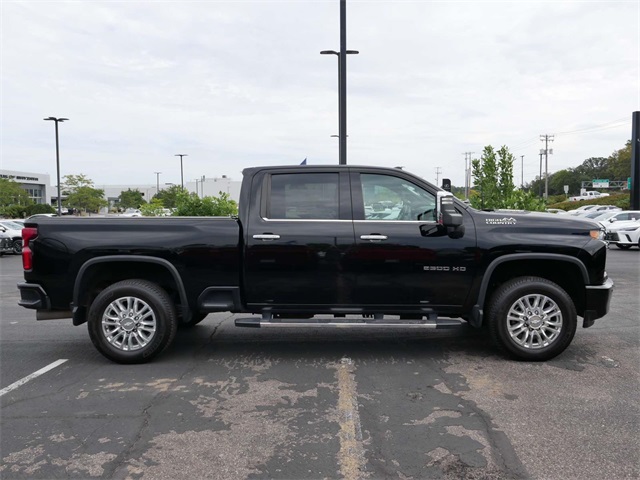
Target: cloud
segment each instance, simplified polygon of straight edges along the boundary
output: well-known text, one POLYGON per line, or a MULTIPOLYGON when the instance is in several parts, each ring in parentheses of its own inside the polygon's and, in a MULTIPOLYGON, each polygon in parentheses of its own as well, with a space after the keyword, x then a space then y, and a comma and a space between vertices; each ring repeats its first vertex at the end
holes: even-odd
MULTIPOLYGON (((55 169, 53 126, 40 120, 49 115, 70 117, 60 128, 62 174, 85 173, 98 184, 155 183, 154 171, 163 171, 163 181, 178 182, 180 171, 174 153, 185 153, 185 177, 228 175, 239 180, 242 169, 251 165, 297 164, 307 156, 310 164, 337 163, 338 104, 337 56, 319 56, 320 49, 339 49, 339 10, 337 1, 169 2, 3 2, 2 11, 2 167, 48 173, 55 169)), ((551 170, 576 166, 588 157, 605 156, 622 147, 630 134, 631 111, 640 109, 638 67, 638 4, 631 2, 347 2, 348 48, 361 51, 348 57, 348 163, 401 166, 434 181, 436 166, 457 185, 463 184, 464 152, 473 150, 478 156, 486 144, 511 146, 514 155, 525 155, 525 182, 538 174, 539 135, 603 125, 628 117, 628 126, 598 129, 579 135, 556 135, 551 170)), ((514 174, 520 176, 519 161, 514 174)))

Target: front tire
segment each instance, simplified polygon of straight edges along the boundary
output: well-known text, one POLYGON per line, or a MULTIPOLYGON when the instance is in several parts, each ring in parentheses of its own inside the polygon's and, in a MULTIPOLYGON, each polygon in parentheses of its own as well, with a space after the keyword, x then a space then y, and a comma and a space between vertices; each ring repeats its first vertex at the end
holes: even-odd
POLYGON ((490 335, 495 344, 508 355, 519 360, 542 361, 551 359, 563 352, 569 345, 574 337, 577 326, 577 316, 575 306, 569 295, 558 285, 546 279, 537 277, 520 277, 511 280, 500 286, 492 296, 487 309, 487 315, 490 335))
POLYGON ((626 250, 631 248, 631 245, 623 244, 621 244, 617 243, 616 246, 620 249, 626 250))
POLYGON ((93 301, 88 312, 88 328, 90 337, 95 347, 107 358, 117 363, 128 364, 144 363, 151 360, 171 344, 175 336, 177 328, 177 316, 175 306, 167 292, 153 282, 139 279, 132 279, 118 282, 104 289, 93 301))

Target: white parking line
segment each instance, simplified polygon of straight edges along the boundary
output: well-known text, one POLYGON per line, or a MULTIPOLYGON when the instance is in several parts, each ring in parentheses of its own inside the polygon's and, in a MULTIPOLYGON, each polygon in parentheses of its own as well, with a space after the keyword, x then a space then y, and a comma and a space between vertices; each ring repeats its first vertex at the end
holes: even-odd
POLYGON ((0 397, 9 392, 17 388, 31 380, 53 369, 67 361, 67 359, 60 359, 27 376, 0 390, 0 397))

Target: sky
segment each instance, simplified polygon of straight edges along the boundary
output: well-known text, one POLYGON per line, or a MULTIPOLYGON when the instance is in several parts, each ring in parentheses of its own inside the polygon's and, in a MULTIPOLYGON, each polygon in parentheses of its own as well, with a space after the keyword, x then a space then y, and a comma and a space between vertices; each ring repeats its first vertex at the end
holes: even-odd
MULTIPOLYGON (((1 168, 49 174, 55 184, 56 164, 54 123, 42 121, 49 116, 70 118, 59 126, 61 175, 85 174, 98 185, 181 183, 179 153, 183 154, 184 182, 225 175, 239 181, 245 167, 268 165, 335 164, 338 159, 338 107, 338 57, 318 54, 322 50, 340 50, 340 0, 312 1, 0 1, 1 168)), ((540 172, 540 135, 554 134, 548 172, 575 167, 589 157, 606 157, 624 146, 631 135, 632 112, 640 110, 640 1, 366 1, 346 0, 347 47, 360 53, 347 56, 347 163, 354 165, 401 166, 433 183, 449 177, 455 186, 464 186, 465 151, 479 158, 485 145, 507 146, 515 156, 514 181, 531 182, 540 172)))

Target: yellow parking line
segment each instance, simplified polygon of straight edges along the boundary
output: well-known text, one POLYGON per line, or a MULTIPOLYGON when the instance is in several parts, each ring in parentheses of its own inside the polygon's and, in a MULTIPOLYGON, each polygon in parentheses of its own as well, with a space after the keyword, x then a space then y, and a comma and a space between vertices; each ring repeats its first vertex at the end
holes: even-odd
POLYGON ((357 393, 354 373, 355 367, 350 358, 343 358, 337 369, 337 375, 339 393, 338 402, 338 410, 340 430, 339 434, 340 442, 339 463, 342 477, 347 480, 355 480, 362 477, 364 473, 365 461, 360 421, 358 410, 357 393))

